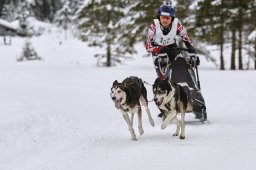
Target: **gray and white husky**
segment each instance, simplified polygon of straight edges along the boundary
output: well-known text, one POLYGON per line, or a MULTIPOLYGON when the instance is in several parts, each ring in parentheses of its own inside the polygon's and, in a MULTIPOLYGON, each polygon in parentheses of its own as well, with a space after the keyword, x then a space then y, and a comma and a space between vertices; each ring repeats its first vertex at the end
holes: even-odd
POLYGON ((138 117, 138 129, 141 136, 144 132, 142 125, 142 115, 141 104, 145 107, 148 117, 149 121, 152 126, 156 125, 155 124, 152 118, 149 108, 148 109, 147 91, 141 79, 137 77, 128 77, 120 83, 119 84, 117 80, 114 81, 112 86, 111 89, 111 94, 110 94, 112 99, 115 104, 115 106, 122 114, 124 118, 128 125, 132 140, 136 140, 137 139, 133 128, 133 123, 134 113, 137 113, 138 117), (129 115, 130 112, 130 117, 129 115))
POLYGON ((191 100, 188 99, 186 94, 182 87, 179 85, 169 81, 170 80, 161 80, 157 78, 154 83, 153 87, 154 101, 157 106, 161 111, 164 115, 165 118, 161 126, 161 129, 165 129, 169 124, 170 122, 174 121, 176 124, 176 132, 172 135, 175 136, 179 136, 180 133, 180 139, 185 139, 185 113, 188 112, 192 112, 192 105, 191 100), (181 112, 181 121, 177 119, 177 115, 181 112))

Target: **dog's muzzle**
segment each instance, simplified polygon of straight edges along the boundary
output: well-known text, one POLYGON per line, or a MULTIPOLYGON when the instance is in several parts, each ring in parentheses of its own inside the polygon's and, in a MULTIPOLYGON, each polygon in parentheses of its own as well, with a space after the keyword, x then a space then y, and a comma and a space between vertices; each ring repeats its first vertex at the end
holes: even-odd
POLYGON ((120 108, 121 104, 122 98, 118 100, 116 100, 116 97, 112 97, 113 102, 115 103, 115 106, 118 110, 120 108))
POLYGON ((159 101, 158 98, 154 98, 154 101, 157 106, 160 106, 161 105, 163 101, 163 97, 161 97, 159 101))

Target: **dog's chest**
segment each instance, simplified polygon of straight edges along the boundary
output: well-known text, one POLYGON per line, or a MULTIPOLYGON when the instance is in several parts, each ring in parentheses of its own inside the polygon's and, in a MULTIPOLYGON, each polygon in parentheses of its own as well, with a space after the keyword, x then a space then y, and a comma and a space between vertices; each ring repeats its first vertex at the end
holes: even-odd
POLYGON ((124 105, 121 105, 121 109, 125 111, 125 112, 129 112, 132 113, 137 112, 139 107, 135 105, 136 106, 132 106, 132 107, 126 104, 122 104, 124 105))
POLYGON ((172 96, 172 98, 168 100, 170 101, 165 101, 158 107, 161 109, 166 111, 170 111, 175 109, 175 107, 176 103, 174 98, 172 96))

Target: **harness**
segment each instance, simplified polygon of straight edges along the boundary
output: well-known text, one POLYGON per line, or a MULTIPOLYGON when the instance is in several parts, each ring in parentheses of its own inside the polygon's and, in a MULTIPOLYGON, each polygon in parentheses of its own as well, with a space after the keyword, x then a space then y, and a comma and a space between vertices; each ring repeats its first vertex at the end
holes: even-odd
POLYGON ((135 81, 128 84, 124 83, 125 87, 129 86, 130 85, 135 83, 141 88, 142 87, 142 83, 143 83, 142 79, 134 76, 131 76, 128 78, 132 79, 136 79, 137 80, 138 78, 138 81, 135 81))

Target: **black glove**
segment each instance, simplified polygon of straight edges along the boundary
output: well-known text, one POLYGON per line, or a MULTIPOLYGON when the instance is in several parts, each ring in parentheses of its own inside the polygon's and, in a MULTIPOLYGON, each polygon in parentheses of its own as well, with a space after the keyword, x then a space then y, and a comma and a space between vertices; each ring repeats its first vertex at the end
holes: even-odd
POLYGON ((199 57, 192 55, 194 56, 190 56, 190 61, 189 62, 193 67, 196 66, 200 65, 200 61, 199 57))
POLYGON ((187 49, 187 52, 190 53, 195 53, 196 55, 196 50, 192 47, 191 47, 187 49))
POLYGON ((198 56, 195 58, 197 58, 196 63, 198 65, 200 65, 200 60, 198 56))
POLYGON ((160 49, 160 53, 167 53, 168 56, 170 61, 173 61, 178 54, 180 54, 180 53, 176 48, 172 48, 167 46, 165 47, 164 47, 160 49))

